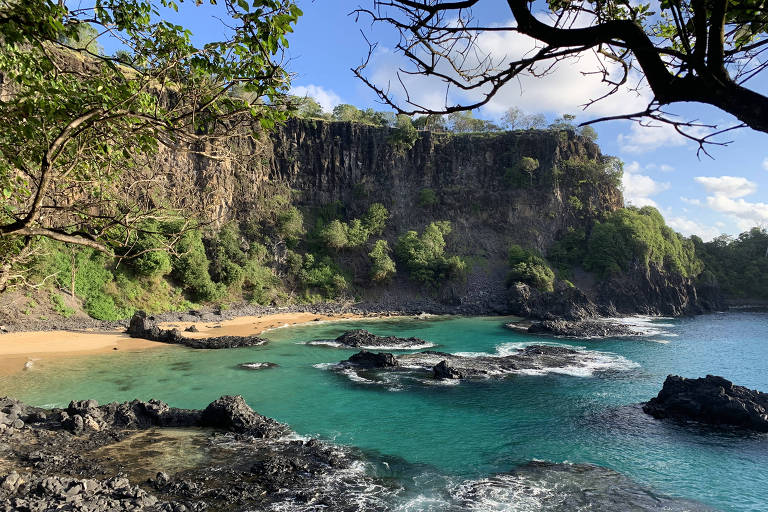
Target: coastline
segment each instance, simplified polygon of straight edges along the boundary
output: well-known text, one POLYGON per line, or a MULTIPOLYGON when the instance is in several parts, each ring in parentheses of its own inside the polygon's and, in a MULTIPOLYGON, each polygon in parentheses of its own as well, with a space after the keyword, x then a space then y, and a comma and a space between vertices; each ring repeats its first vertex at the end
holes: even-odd
MULTIPOLYGON (((169 345, 164 343, 138 338, 132 338, 119 329, 112 330, 88 331, 59 330, 43 331, 21 331, 0 334, 0 376, 15 374, 25 370, 27 363, 34 365, 39 361, 78 356, 96 355, 124 351, 139 351, 148 350, 169 345)), ((358 313, 318 314, 307 312, 289 312, 235 317, 230 319, 218 321, 167 321, 162 324, 163 328, 178 328, 182 330, 192 325, 198 328, 200 332, 184 332, 185 336, 199 339, 225 335, 237 336, 258 335, 274 329, 318 322, 332 322, 348 320, 383 318, 387 315, 364 314, 358 313)))

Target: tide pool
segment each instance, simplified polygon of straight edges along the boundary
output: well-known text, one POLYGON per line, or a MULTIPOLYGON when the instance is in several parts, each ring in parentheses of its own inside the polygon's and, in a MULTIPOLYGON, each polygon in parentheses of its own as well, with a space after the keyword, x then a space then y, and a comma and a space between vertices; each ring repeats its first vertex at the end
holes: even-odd
MULTIPOLYGON (((0 392, 39 406, 65 406, 73 399, 93 398, 101 402, 157 398, 177 407, 200 408, 224 394, 242 394, 256 411, 290 425, 300 434, 360 448, 373 463, 373 470, 406 488, 391 500, 393 510, 443 510, 456 505, 468 482, 480 482, 535 461, 589 463, 614 470, 657 493, 692 500, 722 510, 745 511, 768 510, 768 436, 660 422, 644 414, 637 405, 657 394, 667 374, 695 377, 719 374, 743 386, 768 391, 768 314, 743 312, 700 316, 695 318, 627 320, 646 327, 647 336, 612 340, 566 340, 533 336, 504 329, 504 317, 403 319, 323 323, 273 330, 264 335, 273 342, 263 347, 213 351, 170 346, 148 351, 66 359, 8 377, 0 377, 0 392), (575 372, 512 375, 506 378, 445 383, 393 381, 381 386, 327 370, 327 365, 347 358, 356 351, 305 343, 312 340, 331 339, 352 328, 363 328, 380 335, 415 336, 437 344, 432 350, 455 353, 504 354, 528 344, 555 343, 597 353, 595 366, 575 372), (280 366, 258 370, 240 369, 239 363, 272 362, 280 366)), ((536 510, 542 504, 512 493, 496 494, 476 510, 536 510)))

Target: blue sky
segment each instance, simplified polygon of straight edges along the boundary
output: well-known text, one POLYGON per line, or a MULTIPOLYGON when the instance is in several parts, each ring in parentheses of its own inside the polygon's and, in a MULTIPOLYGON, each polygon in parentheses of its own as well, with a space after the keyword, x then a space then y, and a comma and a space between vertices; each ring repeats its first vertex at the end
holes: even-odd
MULTIPOLYGON (((625 162, 624 193, 627 203, 639 206, 649 204, 658 207, 672 227, 686 235, 696 234, 707 240, 722 233, 735 235, 755 225, 768 226, 768 135, 747 129, 728 134, 733 142, 726 147, 708 148, 714 159, 704 156, 697 158, 696 145, 681 138, 670 128, 643 128, 626 120, 594 124, 603 153, 617 156, 625 162)), ((369 6, 373 0, 297 0, 304 13, 290 38, 288 67, 294 74, 294 93, 313 96, 329 109, 340 102, 383 110, 374 93, 354 77, 350 69, 360 63, 368 51, 360 30, 380 44, 367 73, 381 86, 394 79, 397 67, 403 63, 390 49, 397 39, 385 29, 372 29, 368 22, 356 23, 350 12, 360 5, 369 6)), ((490 104, 475 116, 496 120, 506 108, 516 106, 527 112, 542 112, 552 119, 564 113, 577 114, 580 121, 615 113, 620 109, 645 106, 635 93, 622 93, 583 112, 580 106, 602 90, 596 80, 580 74, 589 66, 589 58, 577 63, 561 63, 557 71, 543 79, 524 79, 520 84, 511 84, 490 104)), ((178 20, 202 38, 214 38, 221 29, 219 23, 204 14, 209 8, 184 8, 178 20)), ((686 118, 727 125, 729 116, 713 108, 696 104, 675 105, 672 111, 686 118)), ((496 56, 514 53, 525 43, 516 36, 492 36, 483 41, 485 49, 496 56)), ((504 24, 510 17, 504 1, 488 0, 475 12, 480 20, 504 24)), ((421 81, 409 83, 409 90, 423 101, 432 102, 445 98, 439 83, 421 81)))

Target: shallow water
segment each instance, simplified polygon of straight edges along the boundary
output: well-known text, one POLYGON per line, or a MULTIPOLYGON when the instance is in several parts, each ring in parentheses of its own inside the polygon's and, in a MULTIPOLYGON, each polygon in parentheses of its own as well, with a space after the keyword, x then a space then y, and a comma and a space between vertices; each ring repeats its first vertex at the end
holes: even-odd
MULTIPOLYGON (((318 324, 274 330, 265 335, 274 342, 267 346, 219 351, 201 351, 172 346, 139 353, 119 353, 41 364, 31 371, 0 379, 0 395, 11 395, 37 405, 62 406, 76 398, 94 398, 102 402, 157 398, 179 407, 202 407, 223 394, 242 394, 255 410, 286 423, 298 432, 361 448, 376 462, 375 470, 406 487, 398 498, 400 510, 441 510, 457 503, 456 489, 526 465, 532 460, 594 464, 615 470, 656 493, 690 499, 719 509, 739 511, 768 510, 768 436, 659 422, 643 414, 636 404, 655 396, 668 373, 697 378, 711 372, 749 387, 768 391, 768 314, 739 312, 682 319, 646 319, 640 323, 649 330, 645 337, 616 340, 565 340, 532 336, 503 329, 503 318, 400 319, 318 324), (382 385, 356 380, 328 370, 326 364, 343 360, 356 351, 304 343, 311 340, 333 338, 354 326, 382 335, 415 336, 438 344, 434 350, 456 353, 505 354, 527 344, 550 342, 596 351, 594 366, 558 373, 544 372, 448 385, 394 378, 382 385), (237 368, 240 363, 269 361, 280 367, 255 370, 237 368)), ((481 509, 500 510, 538 509, 512 491, 498 504, 480 493, 481 509)), ((533 478, 527 481, 533 494, 555 492, 533 478)))

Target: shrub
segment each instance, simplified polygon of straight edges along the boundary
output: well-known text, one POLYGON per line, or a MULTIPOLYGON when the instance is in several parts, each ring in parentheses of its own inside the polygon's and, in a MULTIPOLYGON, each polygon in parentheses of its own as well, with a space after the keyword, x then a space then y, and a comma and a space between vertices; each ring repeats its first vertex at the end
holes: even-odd
POLYGON ((400 114, 402 115, 397 115, 395 127, 389 137, 388 141, 397 152, 404 152, 411 149, 419 137, 417 129, 414 126, 409 116, 400 114))
POLYGON ((66 305, 64 298, 59 294, 52 292, 50 294, 50 299, 54 310, 59 314, 65 318, 69 318, 75 313, 74 309, 66 305))
POLYGON ((382 234, 389 218, 389 211, 380 203, 372 203, 363 219, 363 224, 371 235, 378 236, 382 234))
POLYGON ((374 243, 373 248, 369 254, 371 261, 371 279, 376 282, 383 282, 388 280, 396 274, 396 267, 395 263, 390 256, 390 249, 386 240, 379 240, 374 243))
POLYGON ((437 203, 437 196, 434 190, 430 188, 424 188, 419 192, 418 205, 422 207, 431 207, 437 203))
POLYGON ((339 295, 347 288, 347 284, 344 278, 339 272, 331 259, 327 257, 317 260, 313 254, 305 254, 304 263, 302 268, 299 272, 299 279, 304 286, 309 289, 320 289, 326 297, 334 297, 339 295))
POLYGON ((336 218, 323 228, 320 232, 320 238, 325 244, 327 246, 336 250, 339 250, 347 246, 349 242, 347 231, 348 231, 348 227, 336 218))
POLYGON ((522 282, 530 285, 542 291, 552 291, 554 288, 554 282, 555 274, 544 259, 536 253, 530 250, 525 249, 515 243, 509 246, 508 255, 508 259, 511 269, 508 276, 508 282, 522 282))
POLYGON ((396 257, 407 266, 412 279, 429 285, 436 286, 451 278, 461 275, 466 269, 466 263, 457 256, 447 258, 444 254, 446 243, 444 237, 451 232, 450 221, 440 221, 429 224, 421 235, 414 231, 409 231, 399 237, 395 250, 396 257))
POLYGON ((172 275, 183 288, 190 293, 194 300, 205 301, 215 301, 222 297, 226 291, 225 286, 214 283, 209 272, 209 262, 202 239, 201 231, 191 230, 183 234, 177 246, 178 256, 172 260, 173 271, 172 275))

